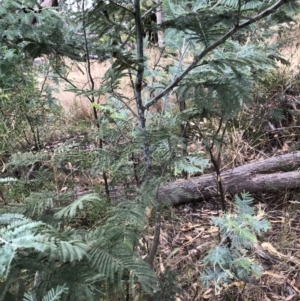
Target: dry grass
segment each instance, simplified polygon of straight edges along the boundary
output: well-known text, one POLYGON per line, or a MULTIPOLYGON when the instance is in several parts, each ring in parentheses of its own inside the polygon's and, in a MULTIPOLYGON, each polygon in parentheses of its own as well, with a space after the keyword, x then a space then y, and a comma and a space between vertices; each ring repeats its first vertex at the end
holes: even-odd
POLYGON ((300 54, 299 48, 300 30, 300 24, 296 24, 292 26, 292 30, 288 28, 286 30, 283 34, 277 37, 276 38, 282 41, 283 46, 280 50, 280 51, 284 57, 284 58, 290 62, 290 66, 286 67, 283 67, 279 62, 279 66, 282 68, 287 69, 287 71, 297 73, 299 72, 300 54))
MULTIPOLYGON (((61 79, 59 87, 55 86, 51 80, 47 80, 47 84, 56 88, 58 92, 54 92, 53 95, 57 99, 69 118, 92 120, 93 116, 91 104, 88 98, 83 95, 79 95, 69 90, 73 88, 67 83, 62 80, 61 79)), ((77 89, 81 89, 85 91, 91 91, 91 81, 89 77, 88 67, 87 63, 82 62, 80 63, 74 62, 69 59, 65 59, 65 63, 68 69, 66 77, 70 81, 75 85, 77 89)), ((94 82, 94 90, 99 89, 105 80, 104 75, 111 66, 110 62, 99 63, 98 61, 91 61, 90 71, 94 82)), ((132 83, 129 75, 128 75, 121 78, 120 83, 120 88, 114 92, 119 93, 129 100, 126 105, 136 113, 132 83)), ((172 59, 163 57, 158 49, 152 48, 147 50, 145 55, 148 59, 149 67, 158 69, 170 63, 172 59)), ((100 95, 95 98, 95 102, 101 104, 107 103, 107 95, 100 95)), ((42 83, 43 79, 41 76, 40 80, 42 83)), ((150 96, 148 92, 148 97, 150 96)))

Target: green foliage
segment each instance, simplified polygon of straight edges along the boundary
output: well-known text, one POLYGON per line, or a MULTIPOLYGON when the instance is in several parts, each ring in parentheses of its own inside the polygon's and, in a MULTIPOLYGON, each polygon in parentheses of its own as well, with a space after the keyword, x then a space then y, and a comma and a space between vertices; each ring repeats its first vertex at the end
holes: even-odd
MULTIPOLYGON (((32 222, 21 215, 2 215, 0 221, 7 226, 1 230, 1 238, 4 242, 8 241, 9 243, 2 244, 2 252, 1 259, 3 279, 6 281, 2 292, 3 296, 8 296, 6 290, 11 286, 13 281, 10 277, 18 267, 26 268, 28 276, 34 271, 38 271, 39 275, 37 285, 33 290, 31 295, 26 295, 27 299, 35 295, 39 301, 51 288, 65 283, 69 290, 65 295, 72 300, 90 300, 98 288, 107 289, 106 283, 113 283, 117 285, 120 294, 124 283, 128 283, 133 295, 137 281, 144 291, 151 295, 157 288, 157 278, 154 272, 145 261, 139 258, 136 253, 132 251, 137 244, 140 234, 136 230, 146 223, 144 212, 144 207, 137 204, 136 208, 128 206, 127 215, 124 206, 120 206, 120 211, 116 210, 102 229, 88 233, 84 231, 77 232, 70 228, 60 231, 41 222, 32 222), (22 253, 17 251, 22 247, 22 253), (85 282, 81 283, 84 275, 85 282), (40 256, 34 251, 39 251, 40 256), (15 219, 19 222, 11 222, 15 219)), ((83 205, 85 200, 97 201, 98 199, 94 194, 80 198, 63 211, 59 211, 56 217, 63 217, 74 218, 83 205)), ((48 293, 51 298, 53 294, 48 293)), ((44 196, 40 192, 40 197, 44 196)))
POLYGON ((250 281, 253 277, 260 278, 262 267, 249 256, 249 251, 257 241, 257 235, 262 231, 266 231, 270 228, 269 221, 262 219, 264 213, 260 210, 256 215, 251 205, 253 200, 248 193, 242 193, 241 198, 235 195, 235 209, 233 213, 224 213, 222 217, 213 217, 212 220, 215 226, 219 228, 221 239, 220 243, 216 247, 209 251, 203 260, 205 266, 205 270, 201 276, 201 280, 206 285, 212 284, 215 288, 215 292, 220 291, 224 283, 228 283, 232 281, 241 280, 246 282, 250 281))
POLYGON ((42 252, 46 250, 50 245, 43 242, 45 237, 41 234, 38 233, 43 225, 41 222, 33 222, 21 215, 17 214, 4 214, 6 215, 1 215, 0 220, 2 226, 0 230, 1 243, 0 256, 1 260, 0 265, 0 277, 5 280, 8 276, 11 266, 12 262, 17 255, 18 249, 33 249, 42 252), (7 225, 4 228, 3 225, 7 225))
POLYGON ((168 268, 164 271, 165 272, 160 274, 159 278, 160 282, 160 286, 158 291, 153 296, 154 300, 159 301, 171 301, 176 300, 176 296, 180 291, 177 285, 176 272, 171 270, 172 269, 168 268))
POLYGON ((6 178, 2 178, 0 179, 0 183, 7 183, 17 181, 17 179, 16 178, 8 177, 6 178))
POLYGON ((8 169, 10 166, 15 167, 26 167, 31 166, 39 162, 44 162, 49 160, 49 155, 44 153, 37 153, 28 152, 24 153, 15 153, 10 157, 10 161, 7 167, 8 169))
POLYGON ((107 277, 121 289, 124 275, 129 275, 125 278, 134 296, 134 288, 135 278, 141 287, 146 293, 151 294, 157 289, 158 280, 154 272, 145 261, 138 257, 134 250, 138 244, 139 239, 142 232, 141 230, 145 227, 147 220, 145 214, 146 202, 122 202, 113 210, 112 215, 103 226, 101 231, 97 230, 95 233, 91 233, 88 237, 95 237, 91 244, 90 257, 92 267, 107 277))
MULTIPOLYGON (((48 116, 58 112, 58 108, 51 95, 39 89, 37 80, 31 62, 21 57, 21 53, 16 50, 6 49, 4 46, 2 53, 4 52, 0 65, 0 83, 1 87, 0 96, 0 118, 1 124, 0 129, 0 133, 2 141, 0 148, 1 152, 11 150, 13 146, 18 144, 27 145, 27 148, 34 147, 38 150, 41 146, 41 138, 39 132, 48 121, 48 116), (7 52, 13 52, 7 57, 7 52)), ((0 47, 1 50, 1 42, 0 47)))
MULTIPOLYGON (((43 297, 42 301, 53 301, 60 300, 61 296, 68 291, 68 288, 65 287, 65 285, 61 286, 57 286, 56 288, 52 288, 49 292, 48 290, 47 294, 43 297)), ((23 300, 24 301, 37 301, 36 297, 31 293, 25 293, 23 300)))
MULTIPOLYGON (((121 289, 122 285, 121 279, 127 274, 129 275, 128 282, 133 295, 135 294, 134 289, 134 284, 136 280, 137 280, 141 287, 146 293, 151 294, 156 290, 157 286, 157 278, 153 270, 150 269, 148 264, 143 260, 136 257, 132 255, 132 251, 118 246, 120 248, 118 250, 114 250, 110 247, 105 249, 100 244, 92 249, 91 254, 92 266, 107 277, 112 281, 121 289), (130 273, 125 273, 126 270, 130 273)), ((97 243, 101 243, 100 241, 97 243)), ((117 235, 118 233, 114 234, 117 235)))
POLYGON ((72 218, 72 217, 76 216, 77 211, 85 209, 84 208, 84 204, 90 202, 95 202, 99 200, 99 197, 95 194, 88 194, 79 198, 71 204, 70 205, 65 207, 58 212, 56 213, 55 217, 57 218, 68 217, 72 218))
POLYGON ((39 12, 35 10, 35 1, 26 1, 26 3, 10 0, 3 0, 1 3, 0 18, 1 37, 0 42, 1 53, 0 58, 0 133, 1 141, 0 152, 13 150, 15 146, 23 145, 24 147, 27 143, 27 148, 35 147, 38 150, 41 146, 41 142, 40 132, 49 120, 50 116, 58 112, 59 108, 51 94, 51 91, 44 89, 44 84, 40 85, 37 79, 37 73, 32 64, 32 60, 46 52, 52 52, 46 44, 41 41, 53 42, 52 38, 57 39, 62 30, 60 19, 58 14, 52 10, 43 10, 39 12), (34 20, 39 23, 39 26, 35 26, 34 20))
MULTIPOLYGON (((234 0, 185 2, 173 0, 161 1, 165 20, 161 25, 152 23, 151 18, 158 4, 144 1, 141 6, 141 29, 138 20, 138 0, 134 5, 119 1, 94 1, 91 7, 84 7, 85 1, 68 9, 66 2, 56 9, 48 8, 35 11, 36 3, 30 0, 25 3, 12 0, 2 0, 0 10, 0 139, 0 154, 9 154, 4 160, 7 173, 0 183, 8 203, 0 212, 11 212, 0 216, 0 271, 1 275, 0 300, 90 300, 121 300, 152 295, 155 300, 174 300, 177 292, 175 274, 168 270, 158 278, 155 273, 148 256, 156 242, 148 240, 149 250, 140 242, 150 236, 148 224, 153 218, 145 213, 150 208, 154 209, 155 234, 159 233, 161 210, 170 200, 160 200, 157 189, 165 183, 184 174, 202 173, 209 164, 203 149, 219 150, 224 143, 223 136, 228 121, 236 117, 244 103, 252 101, 253 88, 274 66, 273 59, 281 59, 276 51, 264 45, 265 39, 276 26, 280 29, 284 22, 292 22, 292 16, 300 4, 293 1, 283 9, 267 11, 265 19, 254 18, 264 15, 263 10, 273 5, 276 1, 244 2, 234 0), (58 77, 68 83, 71 91, 90 101, 94 119, 92 127, 88 129, 88 146, 82 141, 67 141, 55 149, 42 152, 41 131, 49 131, 58 109, 49 89, 45 89, 37 80, 41 70, 56 83, 58 77), (141 55, 141 49, 152 43, 151 37, 164 30, 164 47, 155 50, 160 54, 155 59, 141 55), (78 72, 87 77, 83 88, 70 76, 70 68, 63 56, 78 61, 78 72), (102 78, 96 77, 90 72, 92 64, 90 54, 102 61, 110 65, 102 78), (45 54, 49 60, 45 69, 33 69, 32 59, 45 54), (78 197, 77 190, 84 181, 89 182, 92 193, 78 197), (138 49, 137 55, 130 48, 132 42, 138 49), (253 21, 247 29, 242 23, 253 21), (190 150, 194 144, 202 145, 197 149, 190 150), (122 80, 126 80, 126 87, 121 87, 122 80), (126 88, 131 91, 125 95, 126 88)), ((220 230, 223 241, 204 258, 208 272, 201 278, 208 283, 212 281, 217 288, 223 283, 236 279, 248 280, 261 270, 247 255, 246 251, 256 240, 256 234, 269 228, 267 222, 254 215, 250 198, 245 193, 241 199, 236 198, 236 212, 213 220, 220 230)), ((178 192, 174 189, 174 200, 178 192)))
POLYGON ((179 89, 178 94, 179 100, 184 100, 190 103, 191 108, 186 113, 186 118, 199 120, 199 117, 214 118, 221 118, 225 121, 236 116, 243 105, 252 101, 251 93, 256 82, 262 73, 273 68, 273 64, 260 46, 252 45, 241 45, 233 41, 227 41, 223 46, 212 52, 211 59, 207 60, 203 65, 193 70, 187 78, 183 87, 179 89), (200 114, 195 116, 195 112, 200 114))
POLYGON ((189 173, 187 174, 203 173, 204 169, 209 165, 207 160, 200 156, 201 157, 192 156, 188 156, 184 158, 179 158, 179 160, 174 160, 175 165, 174 172, 175 175, 181 174, 183 171, 189 173))

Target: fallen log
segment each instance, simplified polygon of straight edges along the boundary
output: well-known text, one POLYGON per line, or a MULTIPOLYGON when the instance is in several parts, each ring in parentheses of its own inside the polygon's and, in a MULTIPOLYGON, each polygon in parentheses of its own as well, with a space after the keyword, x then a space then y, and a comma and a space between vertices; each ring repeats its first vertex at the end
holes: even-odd
MULTIPOLYGON (((291 189, 300 188, 300 171, 295 170, 300 166, 300 152, 295 152, 248 164, 232 169, 221 172, 221 177, 222 183, 225 193, 234 194, 245 191, 250 193, 283 191, 291 189)), ((161 200, 170 200, 174 206, 180 204, 195 201, 202 201, 218 197, 219 193, 217 189, 217 179, 215 173, 198 177, 193 177, 187 180, 179 181, 168 184, 159 188, 158 195, 161 200)))

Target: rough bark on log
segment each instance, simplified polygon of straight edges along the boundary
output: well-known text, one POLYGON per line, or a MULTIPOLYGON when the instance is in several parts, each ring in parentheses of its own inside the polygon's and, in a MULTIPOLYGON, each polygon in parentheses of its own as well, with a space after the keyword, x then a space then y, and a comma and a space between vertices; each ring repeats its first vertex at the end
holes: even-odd
MULTIPOLYGON (((291 189, 300 188, 300 171, 295 171, 300 165, 300 152, 296 152, 248 164, 232 169, 221 172, 221 177, 223 186, 226 193, 234 194, 245 191, 252 193, 261 192, 270 192, 283 191, 291 189)), ((217 190, 217 180, 215 174, 203 175, 205 176, 196 177, 181 181, 174 182, 159 188, 158 194, 161 200, 170 200, 173 205, 181 204, 193 201, 201 201, 220 196, 217 190)))

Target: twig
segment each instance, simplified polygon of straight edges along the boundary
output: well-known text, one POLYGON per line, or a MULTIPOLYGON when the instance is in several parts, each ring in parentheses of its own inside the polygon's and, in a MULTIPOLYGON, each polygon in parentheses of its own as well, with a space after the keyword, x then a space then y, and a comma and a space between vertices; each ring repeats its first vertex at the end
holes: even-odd
MULTIPOLYGON (((85 15, 83 18, 83 27, 84 39, 86 56, 87 68, 87 72, 89 80, 91 84, 90 86, 90 90, 93 91, 95 90, 95 85, 93 77, 91 73, 91 63, 89 55, 89 50, 87 38, 85 23, 85 15)), ((105 171, 102 172, 102 173, 106 195, 108 199, 109 201, 110 199, 110 195, 108 181, 107 175, 105 171)), ((96 126, 99 130, 100 126, 98 118, 97 107, 93 106, 93 111, 94 117, 96 124, 96 126)), ((103 139, 99 138, 99 146, 102 150, 103 146, 103 139)), ((90 100, 90 102, 93 104, 95 103, 95 98, 93 94, 90 100)), ((85 9, 84 4, 85 1, 82 1, 82 11, 84 12, 85 9)))
POLYGON ((287 3, 293 0, 280 0, 276 2, 276 3, 257 14, 257 15, 241 24, 237 25, 237 24, 230 30, 225 34, 218 40, 209 46, 204 49, 199 55, 195 57, 192 63, 177 77, 160 93, 147 102, 144 107, 148 109, 160 99, 168 93, 181 82, 182 79, 192 70, 197 66, 199 61, 203 58, 209 53, 223 43, 237 32, 242 29, 258 21, 274 12, 277 9, 287 3))
POLYGON ((153 267, 155 256, 156 255, 159 243, 160 234, 161 226, 161 200, 158 196, 158 192, 159 188, 158 186, 156 193, 157 205, 156 203, 155 210, 155 225, 153 242, 146 260, 152 268, 153 267))

